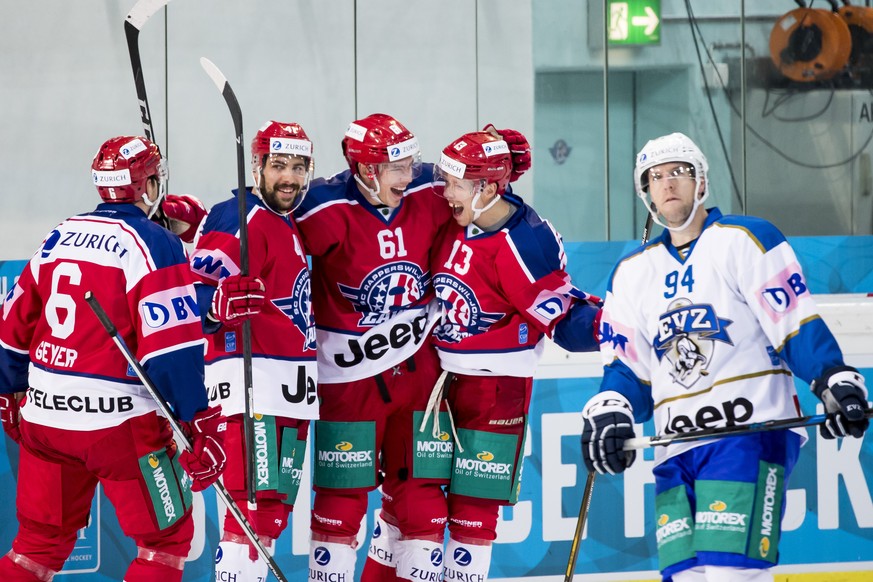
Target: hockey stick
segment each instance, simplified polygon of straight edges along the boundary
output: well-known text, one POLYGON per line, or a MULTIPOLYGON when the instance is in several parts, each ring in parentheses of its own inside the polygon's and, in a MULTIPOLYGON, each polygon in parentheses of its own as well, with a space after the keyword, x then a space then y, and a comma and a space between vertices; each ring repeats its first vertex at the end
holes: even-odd
MULTIPOLYGON (((119 336, 117 329, 91 291, 86 291, 84 298, 116 345, 158 406, 162 415, 166 417, 177 438, 189 452, 193 452, 193 444, 172 412, 166 401, 151 380, 147 373, 126 344, 123 338, 119 336)), ((250 541, 264 560, 279 582, 288 582, 278 566, 220 480, 216 480, 212 485, 215 489, 216 495, 224 504, 237 521, 250 541)))
MULTIPOLYGON (((565 574, 564 582, 571 582, 573 577, 575 566, 577 560, 579 548, 591 500, 596 473, 594 472, 589 472, 584 491, 570 552, 567 568, 565 574)), ((653 221, 653 216, 649 213, 642 232, 641 245, 645 245, 648 241, 653 221)))
POLYGON ((648 242, 650 234, 651 229, 653 225, 653 217, 651 213, 647 213, 647 217, 642 233, 641 244, 644 245, 648 242))
MULTIPOLYGON (((146 23, 158 10, 166 6, 170 0, 138 0, 126 18, 124 24, 124 28, 139 106, 144 133, 146 138, 153 143, 157 144, 154 132, 143 74, 138 42, 139 34, 146 23)), ((170 221, 163 212, 163 208, 160 204, 154 217, 164 226, 172 232, 170 221)))
MULTIPOLYGON (((242 112, 237 98, 223 73, 207 58, 201 57, 200 64, 224 98, 231 115, 236 135, 236 144, 238 179, 238 194, 240 253, 240 274, 246 277, 249 273, 247 223, 247 211, 244 161, 242 112)), ((248 501, 251 510, 257 510, 256 493, 257 483, 254 467, 254 416, 253 393, 251 323, 247 318, 242 325, 243 362, 244 372, 244 399, 245 405, 244 428, 248 501)))
POLYGON ((139 0, 133 7, 125 20, 124 27, 128 48, 141 115, 141 120, 146 138, 155 144, 154 131, 144 81, 138 42, 139 33, 150 17, 167 4, 170 0, 139 0))
POLYGON ((565 573, 564 582, 572 582, 580 544, 590 505, 596 473, 592 471, 588 474, 573 539, 572 542, 567 567, 565 573))
MULTIPOLYGON (((767 431, 809 427, 822 424, 828 419, 825 414, 802 417, 767 421, 748 424, 723 427, 717 427, 689 432, 627 439, 622 449, 626 451, 657 446, 665 446, 676 443, 689 442, 705 439, 730 437, 731 436, 742 436, 750 433, 767 431)), ((868 409, 865 413, 866 418, 873 419, 873 409, 868 409)))

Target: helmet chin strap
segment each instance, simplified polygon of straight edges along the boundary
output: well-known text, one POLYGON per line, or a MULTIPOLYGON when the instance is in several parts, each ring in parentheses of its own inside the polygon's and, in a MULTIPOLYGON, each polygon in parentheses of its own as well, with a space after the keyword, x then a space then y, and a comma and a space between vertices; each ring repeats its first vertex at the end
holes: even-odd
POLYGON ((492 208, 496 204, 500 197, 498 194, 483 208, 477 208, 477 205, 485 188, 484 182, 480 180, 477 192, 474 195, 471 204, 471 208, 473 212, 473 217, 472 221, 475 223, 481 216, 485 212, 492 208))
POLYGON ((165 194, 164 182, 158 179, 158 195, 154 201, 150 201, 147 190, 140 196, 143 202, 149 209, 147 216, 150 220, 155 214, 160 207, 160 203, 163 199, 165 194))
POLYGON ((382 200, 377 196, 381 188, 378 178, 374 172, 372 179, 375 185, 375 189, 371 188, 360 178, 359 174, 355 173, 354 178, 355 180, 369 195, 374 204, 379 205, 383 204, 382 200))
POLYGON ((293 207, 286 212, 278 212, 269 205, 264 198, 261 188, 261 181, 263 177, 263 166, 261 166, 255 176, 255 184, 252 192, 264 203, 264 207, 268 210, 279 216, 285 217, 294 212, 302 203, 305 196, 308 191, 310 177, 308 174, 304 186, 299 190, 293 207))
MULTIPOLYGON (((704 192, 702 196, 696 194, 692 209, 688 216, 681 226, 675 227, 669 226, 660 220, 658 212, 653 202, 648 201, 648 196, 643 200, 654 222, 672 232, 680 232, 686 230, 693 220, 700 206, 708 196, 708 192, 704 192)), ((695 192, 699 192, 701 181, 700 176, 695 176, 695 192)))

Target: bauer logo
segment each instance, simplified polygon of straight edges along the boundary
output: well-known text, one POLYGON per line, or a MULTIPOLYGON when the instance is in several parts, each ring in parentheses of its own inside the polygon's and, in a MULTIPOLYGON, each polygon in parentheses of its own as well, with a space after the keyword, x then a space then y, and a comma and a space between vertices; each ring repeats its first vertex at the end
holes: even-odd
POLYGON ((94 185, 101 187, 111 187, 125 185, 129 185, 132 183, 129 169, 122 169, 124 170, 108 171, 102 171, 92 170, 92 177, 94 185))
POLYGON ((122 146, 119 150, 121 154, 125 159, 129 159, 134 156, 146 150, 147 148, 145 144, 139 139, 135 139, 122 146))
POLYGON ((487 158, 497 155, 506 154, 511 153, 506 142, 502 140, 499 141, 491 142, 483 144, 482 148, 487 158))
POLYGON ((364 127, 354 123, 350 123, 349 127, 345 133, 345 136, 353 139, 360 142, 363 142, 367 131, 364 127))

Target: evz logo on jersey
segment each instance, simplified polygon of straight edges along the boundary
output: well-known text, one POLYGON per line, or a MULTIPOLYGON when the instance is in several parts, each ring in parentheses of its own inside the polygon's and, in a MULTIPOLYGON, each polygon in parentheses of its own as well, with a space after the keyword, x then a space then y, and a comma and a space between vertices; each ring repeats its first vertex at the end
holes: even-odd
POLYGON ((305 269, 300 271, 294 283, 291 296, 272 300, 272 303, 290 319, 304 337, 303 350, 316 350, 316 333, 311 306, 311 279, 309 270, 305 269))
POLYGON ((401 261, 381 266, 368 274, 359 287, 355 287, 337 284, 341 294, 353 304, 354 310, 365 314, 357 324, 363 327, 372 327, 388 319, 395 312, 406 309, 420 302, 430 288, 430 274, 423 272, 419 266, 411 262, 401 261))
POLYGON ((435 330, 436 337, 442 341, 454 343, 459 342, 469 336, 484 333, 496 322, 500 320, 505 314, 484 312, 473 290, 458 278, 441 272, 434 279, 434 286, 437 299, 445 311, 442 322, 435 330))
POLYGON ((687 299, 679 299, 670 304, 668 311, 660 316, 658 322, 658 333, 652 343, 659 361, 666 357, 671 366, 670 373, 674 381, 687 389, 694 385, 701 377, 709 374, 708 369, 714 353, 715 340, 734 345, 726 329, 733 322, 718 318, 712 306, 708 305, 691 304, 687 299))

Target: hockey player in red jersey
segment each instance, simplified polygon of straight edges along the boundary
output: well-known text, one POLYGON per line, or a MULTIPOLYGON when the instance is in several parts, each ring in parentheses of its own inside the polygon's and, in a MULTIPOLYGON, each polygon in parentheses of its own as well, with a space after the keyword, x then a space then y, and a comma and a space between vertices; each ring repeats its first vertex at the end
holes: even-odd
MULTIPOLYGON (((228 417, 227 451, 229 464, 222 480, 266 546, 270 547, 286 527, 297 496, 310 420, 318 417, 315 332, 312 316, 310 275, 304 250, 292 213, 307 193, 314 166, 312 143, 298 124, 269 121, 257 133, 251 143, 253 188, 246 192, 249 276, 240 276, 239 206, 236 197, 215 205, 205 221, 190 264, 202 281, 197 290, 207 334, 206 379, 210 400, 221 403, 228 417), (241 323, 247 318, 251 320, 254 429, 257 461, 257 512, 247 510, 246 454, 243 426, 244 400, 241 323)), ((265 581, 268 567, 228 513, 216 557, 216 580, 265 581)))
POLYGON ((51 231, 33 256, 3 306, 0 328, 0 412, 7 434, 21 442, 17 499, 19 530, 10 551, 0 560, 0 579, 22 581, 51 580, 75 545, 77 531, 87 525, 94 492, 98 482, 114 506, 121 529, 137 543, 137 555, 124 576, 128 582, 180 581, 194 531, 191 493, 211 485, 223 469, 225 457, 222 447, 225 423, 219 407, 208 408, 204 380, 203 340, 192 275, 180 239, 150 220, 162 197, 165 166, 157 147, 145 138, 124 136, 105 141, 92 163, 92 177, 103 202, 94 211, 69 218, 51 231), (92 291, 192 438, 195 452, 178 456, 169 425, 84 300, 85 291, 92 291), (180 470, 182 462, 194 483, 180 470), (26 391, 23 403, 15 396, 26 391))
POLYGON ((446 452, 447 443, 423 433, 421 443, 413 429, 423 414, 430 390, 441 373, 429 336, 436 317, 428 305, 432 297, 428 255, 438 229, 450 219, 449 209, 435 193, 431 167, 421 164, 417 138, 391 115, 375 114, 351 123, 341 144, 350 169, 325 180, 317 179, 297 214, 307 251, 312 255, 313 295, 316 310, 321 413, 315 429, 315 498, 311 524, 310 579, 352 582, 355 570, 356 536, 366 512, 368 492, 376 488, 384 475, 382 518, 376 527, 383 539, 400 537, 398 545, 372 546, 362 580, 393 580, 396 561, 398 579, 408 579, 440 572, 446 509, 442 486, 447 483, 450 448, 446 452), (433 446, 443 452, 435 459, 415 455, 416 446, 433 446))
POLYGON ((444 148, 436 173, 445 183, 443 202, 455 218, 435 241, 432 267, 435 293, 444 313, 435 331, 435 343, 442 367, 450 379, 444 384, 453 426, 436 430, 451 430, 456 440, 448 498, 448 524, 450 535, 445 552, 444 580, 487 580, 500 505, 514 505, 520 489, 525 431, 532 390, 532 378, 543 349, 545 334, 560 336, 563 344, 575 351, 595 351, 598 346, 593 330, 599 300, 574 288, 565 269, 566 260, 560 235, 518 196, 505 192, 508 183, 518 178, 523 169, 514 165, 512 151, 528 143, 519 133, 503 130, 503 136, 490 126, 484 131, 465 134, 444 148))

